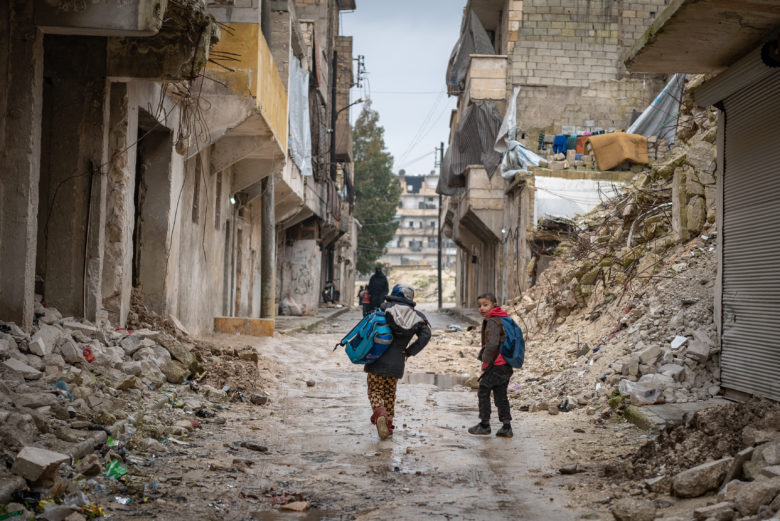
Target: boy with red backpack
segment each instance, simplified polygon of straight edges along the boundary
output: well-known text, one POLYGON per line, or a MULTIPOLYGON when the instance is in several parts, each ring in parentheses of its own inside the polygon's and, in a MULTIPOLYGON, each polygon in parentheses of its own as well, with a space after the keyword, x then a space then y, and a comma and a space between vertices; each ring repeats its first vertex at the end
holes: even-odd
POLYGON ((507 390, 510 379, 513 373, 513 369, 499 350, 505 341, 506 331, 501 317, 508 317, 507 313, 498 305, 496 297, 491 293, 485 293, 478 296, 477 301, 479 313, 484 317, 481 329, 481 340, 482 348, 478 356, 482 363, 482 374, 479 381, 478 395, 480 423, 469 428, 468 433, 476 435, 487 435, 491 433, 490 421, 491 411, 490 396, 492 392, 502 426, 495 434, 500 437, 512 437, 511 416, 507 390))

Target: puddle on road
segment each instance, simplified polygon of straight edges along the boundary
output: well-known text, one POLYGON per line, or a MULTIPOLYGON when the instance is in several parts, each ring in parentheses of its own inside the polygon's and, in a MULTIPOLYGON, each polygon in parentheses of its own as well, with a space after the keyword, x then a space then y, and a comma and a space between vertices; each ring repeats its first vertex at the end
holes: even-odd
POLYGON ((423 384, 434 385, 442 389, 451 389, 457 385, 462 385, 466 382, 467 377, 456 375, 425 373, 406 373, 400 383, 413 384, 423 384))

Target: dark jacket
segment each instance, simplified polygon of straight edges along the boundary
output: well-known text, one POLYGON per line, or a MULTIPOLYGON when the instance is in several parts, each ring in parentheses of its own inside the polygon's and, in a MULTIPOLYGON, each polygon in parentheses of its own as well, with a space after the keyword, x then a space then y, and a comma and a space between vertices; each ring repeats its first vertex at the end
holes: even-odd
POLYGON ((381 271, 377 271, 370 279, 367 288, 370 295, 370 304, 372 310, 380 307, 389 292, 389 286, 387 278, 381 271))
POLYGON ((490 364, 495 361, 499 352, 499 348, 504 342, 505 333, 503 325, 499 317, 489 317, 482 320, 481 339, 482 348, 478 355, 478 359, 484 363, 490 364))
POLYGON ((386 312, 387 321, 393 335, 393 341, 386 351, 376 362, 366 365, 364 371, 378 375, 399 378, 403 377, 405 365, 405 357, 417 355, 427 344, 431 336, 431 329, 426 317, 421 312, 414 310, 415 303, 401 297, 387 296, 387 301, 382 307, 386 312), (409 341, 416 335, 416 339, 410 346, 409 341))

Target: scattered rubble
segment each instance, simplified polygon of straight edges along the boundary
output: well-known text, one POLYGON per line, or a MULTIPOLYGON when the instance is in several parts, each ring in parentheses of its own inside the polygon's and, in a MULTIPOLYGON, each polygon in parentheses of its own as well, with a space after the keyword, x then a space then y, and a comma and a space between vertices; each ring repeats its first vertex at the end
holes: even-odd
MULTIPOLYGON (((122 497, 128 500, 122 506, 154 495, 155 479, 146 475, 149 458, 161 457, 186 444, 195 429, 203 428, 202 422, 225 424, 218 412, 229 407, 230 401, 248 401, 261 406, 269 400, 261 386, 269 380, 260 376, 259 355, 252 347, 210 344, 192 338, 181 328, 146 311, 136 293, 132 324, 139 329, 112 329, 67 317, 37 301, 35 326, 30 336, 13 324, 0 323, 0 456, 7 463, 0 471, 0 505, 5 505, 4 515, 20 511, 19 519, 76 520, 102 516, 104 505, 114 500, 115 482, 121 481, 122 497)), ((250 448, 261 452, 265 447, 254 443, 250 448)))

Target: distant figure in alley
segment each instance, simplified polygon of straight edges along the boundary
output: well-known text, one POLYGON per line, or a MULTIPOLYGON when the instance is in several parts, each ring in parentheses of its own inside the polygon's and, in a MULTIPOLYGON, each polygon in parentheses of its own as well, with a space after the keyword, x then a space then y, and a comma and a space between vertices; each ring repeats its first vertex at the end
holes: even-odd
POLYGON ((388 281, 382 270, 382 265, 376 265, 375 272, 371 277, 367 287, 370 297, 370 311, 374 311, 381 306, 389 292, 389 286, 388 281))

